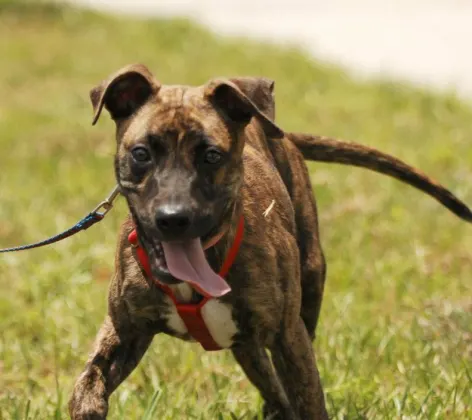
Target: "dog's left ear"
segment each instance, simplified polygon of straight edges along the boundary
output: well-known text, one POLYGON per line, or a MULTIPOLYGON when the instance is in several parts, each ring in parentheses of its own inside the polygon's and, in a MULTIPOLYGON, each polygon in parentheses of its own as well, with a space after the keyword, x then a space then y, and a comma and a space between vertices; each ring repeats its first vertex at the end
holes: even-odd
POLYGON ((205 87, 205 95, 208 99, 230 122, 243 126, 247 125, 254 116, 259 121, 267 135, 274 138, 282 138, 284 133, 267 115, 263 113, 253 101, 240 90, 236 84, 229 80, 212 80, 205 87))

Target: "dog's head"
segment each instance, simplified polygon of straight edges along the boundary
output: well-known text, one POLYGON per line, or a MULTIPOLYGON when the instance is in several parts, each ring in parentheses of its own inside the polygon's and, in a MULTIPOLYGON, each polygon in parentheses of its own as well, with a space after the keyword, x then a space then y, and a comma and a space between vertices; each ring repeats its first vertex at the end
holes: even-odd
POLYGON ((197 87, 161 85, 144 65, 132 65, 122 69, 92 90, 90 95, 94 110, 94 124, 98 119, 104 106, 116 124, 117 151, 115 161, 116 178, 122 193, 126 198, 138 230, 140 238, 149 256, 153 273, 165 282, 174 282, 176 278, 169 273, 167 260, 179 253, 167 253, 165 248, 171 244, 194 244, 196 239, 204 244, 218 233, 231 219, 243 177, 242 153, 245 142, 245 130, 253 118, 268 137, 280 137, 284 134, 273 122, 274 107, 272 94, 273 82, 262 78, 248 78, 212 80, 203 86, 197 87))

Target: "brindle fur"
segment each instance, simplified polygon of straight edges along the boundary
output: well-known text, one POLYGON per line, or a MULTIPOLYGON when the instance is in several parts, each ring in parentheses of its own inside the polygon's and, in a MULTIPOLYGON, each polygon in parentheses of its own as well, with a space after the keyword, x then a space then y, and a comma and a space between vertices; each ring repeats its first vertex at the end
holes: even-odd
POLYGON ((303 420, 327 418, 323 394, 311 341, 314 336, 321 305, 326 271, 326 266, 319 239, 316 207, 304 158, 363 166, 398 178, 432 195, 465 220, 472 221, 472 212, 446 189, 397 159, 362 146, 319 137, 284 132, 274 124, 273 81, 261 78, 214 79, 202 87, 162 86, 143 65, 132 65, 121 70, 91 92, 95 123, 105 105, 117 125, 116 177, 130 208, 130 215, 121 226, 115 264, 115 274, 109 289, 109 310, 85 369, 77 381, 69 405, 72 419, 103 419, 107 416, 109 396, 137 365, 156 334, 164 333, 188 340, 188 335, 180 335, 167 326, 165 318, 172 303, 155 284, 144 276, 127 238, 135 224, 146 250, 154 233, 153 210, 181 190, 197 215, 214 221, 205 226, 208 232, 193 232, 204 241, 219 232, 227 232, 217 244, 206 252, 209 263, 217 272, 233 239, 239 216, 244 214, 245 228, 243 244, 226 280, 233 290, 219 300, 231 305, 233 318, 239 331, 233 339, 232 352, 252 383, 258 388, 265 401, 264 414, 269 418, 303 420), (167 158, 159 162, 160 169, 140 176, 133 175, 129 167, 129 150, 137 142, 146 141, 149 134, 168 143, 155 146, 168 148, 167 158), (192 142, 198 142, 202 135, 208 136, 228 153, 229 159, 211 175, 196 174, 192 167, 192 142), (172 170, 172 159, 180 159, 181 175, 172 170), (170 178, 166 186, 158 189, 159 177, 170 178), (275 202, 271 211, 264 215, 271 202, 275 202), (197 194, 200 189, 208 189, 205 194, 197 194), (267 353, 268 348, 271 352, 272 362, 267 353))

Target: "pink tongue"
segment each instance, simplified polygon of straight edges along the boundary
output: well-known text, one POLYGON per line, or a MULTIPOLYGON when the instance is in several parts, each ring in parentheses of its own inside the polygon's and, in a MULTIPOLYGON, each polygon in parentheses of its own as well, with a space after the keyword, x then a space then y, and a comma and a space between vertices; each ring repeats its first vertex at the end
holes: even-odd
POLYGON ((219 297, 227 293, 231 290, 225 280, 212 270, 207 261, 199 238, 184 242, 186 243, 164 242, 162 244, 167 265, 169 272, 176 278, 189 283, 197 289, 200 293, 214 297, 219 297))

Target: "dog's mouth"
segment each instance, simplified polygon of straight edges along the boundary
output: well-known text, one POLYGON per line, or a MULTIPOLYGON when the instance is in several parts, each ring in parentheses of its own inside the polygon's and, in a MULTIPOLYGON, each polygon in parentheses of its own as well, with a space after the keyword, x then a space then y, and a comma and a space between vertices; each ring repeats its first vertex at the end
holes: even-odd
POLYGON ((162 242, 154 240, 146 248, 148 255, 151 271, 156 280, 166 284, 175 284, 182 281, 188 283, 199 293, 205 296, 218 297, 223 296, 231 290, 227 282, 211 268, 205 256, 201 238, 195 238, 182 241, 162 242))
POLYGON ((170 272, 169 272, 162 245, 162 243, 157 241, 150 247, 146 247, 152 272, 165 282, 168 283, 175 283, 179 280, 173 280, 170 272))

